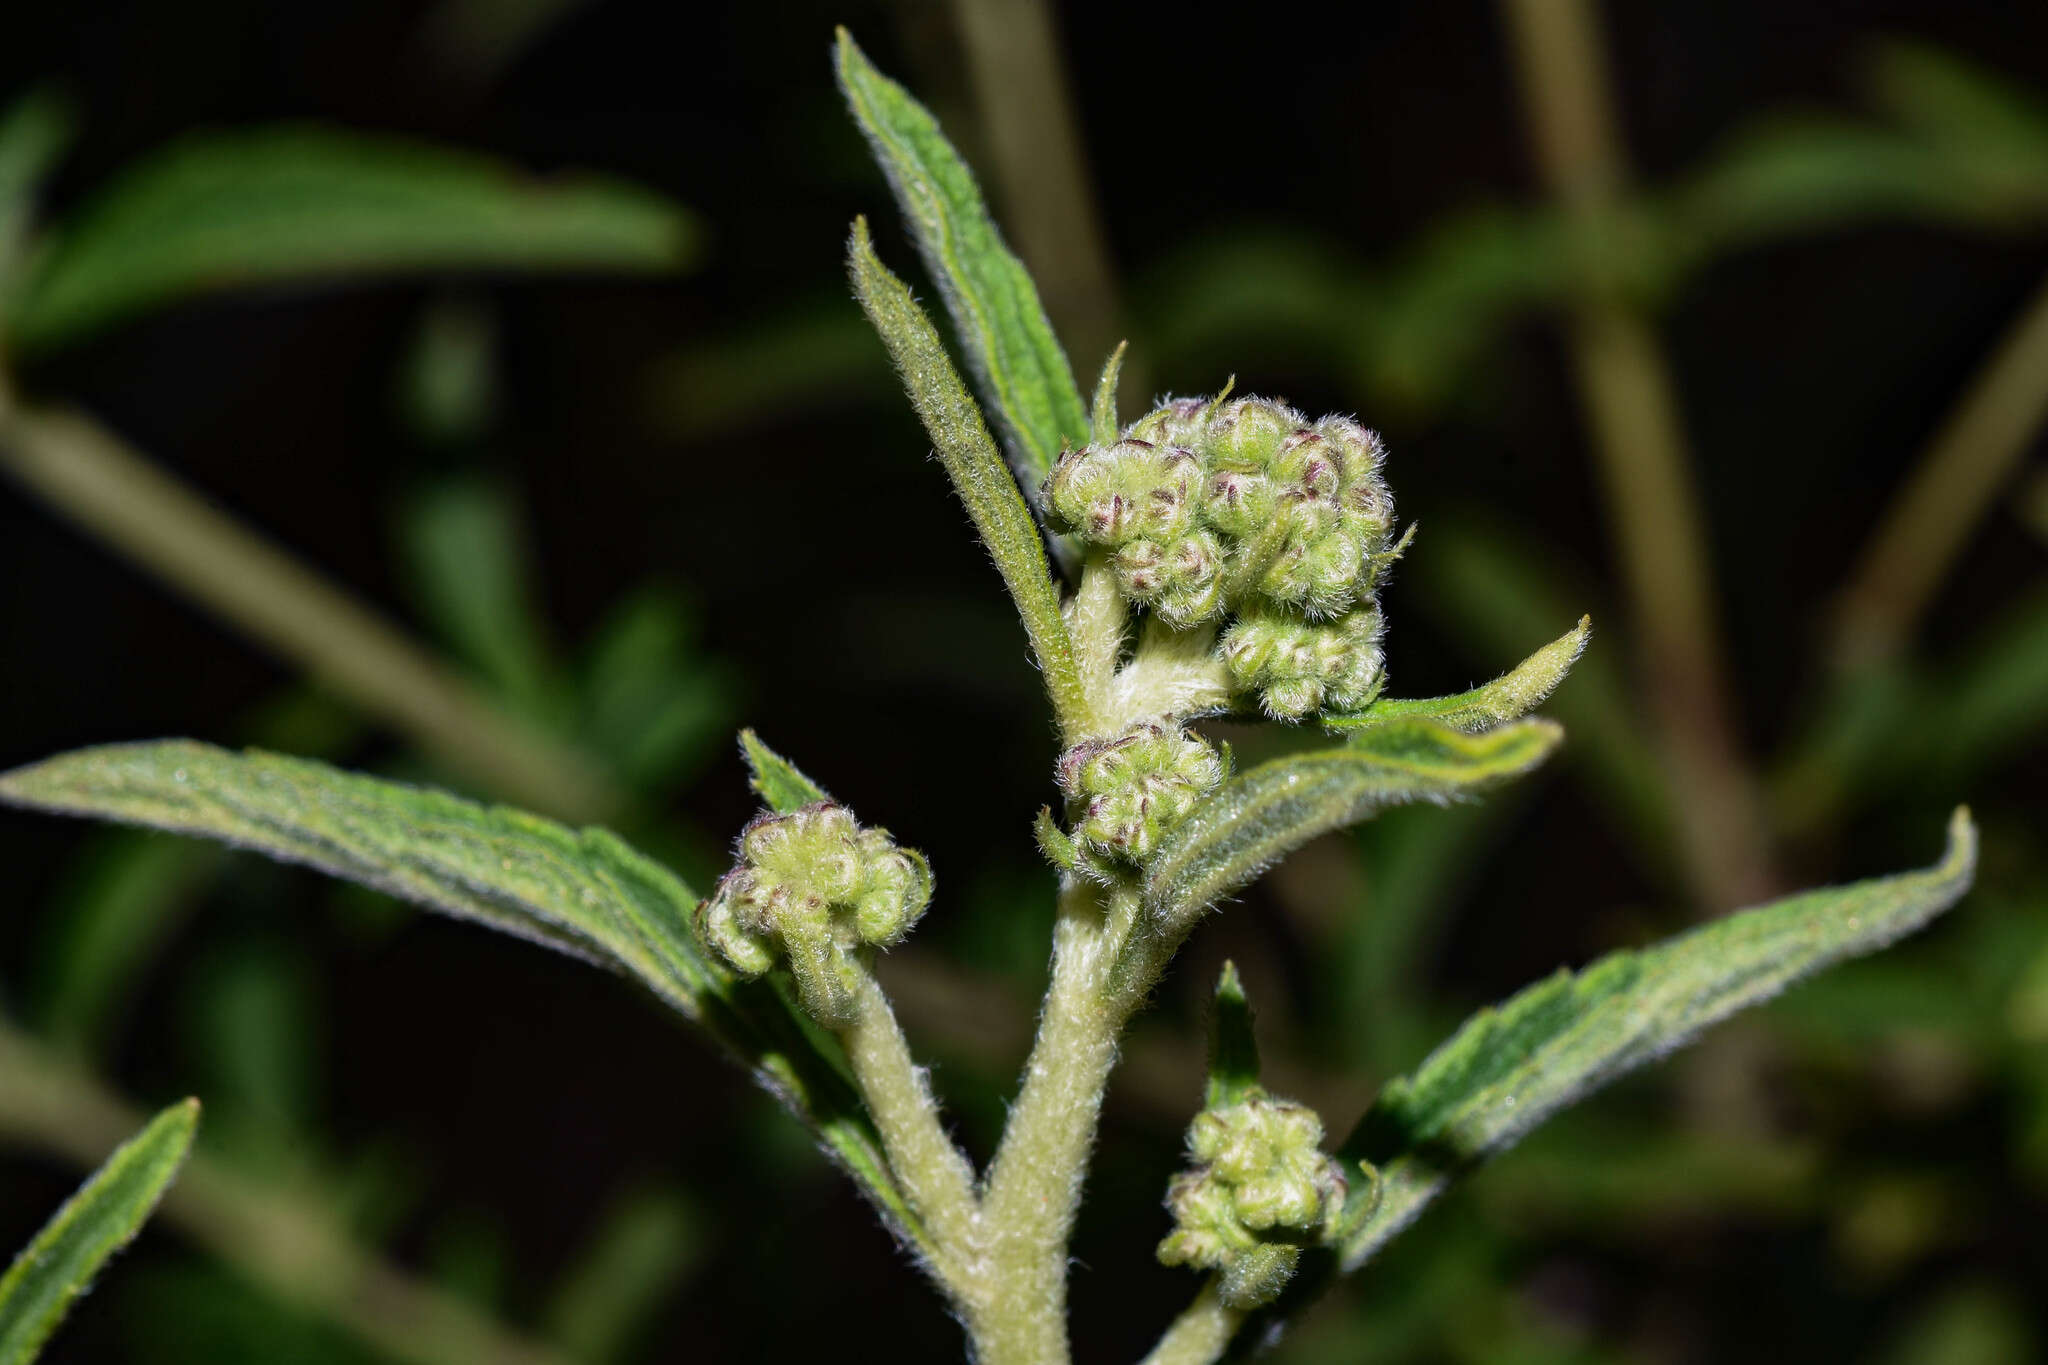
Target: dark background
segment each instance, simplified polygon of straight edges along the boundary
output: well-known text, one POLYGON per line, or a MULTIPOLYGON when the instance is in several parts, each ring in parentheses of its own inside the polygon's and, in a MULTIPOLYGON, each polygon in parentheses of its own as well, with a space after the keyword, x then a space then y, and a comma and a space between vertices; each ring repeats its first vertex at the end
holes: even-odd
MULTIPOLYGON (((830 81, 829 35, 838 22, 935 107, 972 161, 983 151, 948 11, 920 5, 587 3, 568 12, 497 72, 471 79, 427 42, 421 5, 197 2, 15 7, 0 26, 0 92, 57 79, 83 119, 50 201, 60 210, 121 165, 191 128, 304 118, 420 136, 497 154, 530 169, 590 168, 644 183, 696 210, 711 230, 702 268, 681 278, 470 281, 496 326, 500 405, 488 432, 455 446, 423 440, 394 399, 399 365, 436 282, 260 293, 173 309, 26 368, 23 388, 80 403, 195 486, 400 619, 418 615, 393 544, 396 508, 435 476, 483 471, 520 493, 549 624, 562 641, 581 640, 625 591, 652 578, 680 584, 697 606, 702 652, 732 679, 731 723, 753 725, 863 814, 930 853, 942 891, 924 933, 1030 996, 1052 879, 1033 859, 1025 824, 1048 793, 1054 745, 1019 633, 876 348, 836 362, 838 378, 694 428, 659 402, 662 367, 771 318, 855 313, 839 273, 847 222, 865 211, 899 271, 916 260, 830 81)), ((177 1023, 208 962, 244 935, 282 945, 314 1056, 307 1122, 327 1154, 396 1150, 414 1191, 387 1244, 408 1265, 447 1265, 451 1226, 490 1247, 483 1283, 515 1321, 614 1200, 645 1180, 687 1190, 704 1253, 643 1334, 641 1359, 784 1359, 865 1333, 900 1360, 959 1358, 958 1334, 849 1191, 740 1075, 613 980, 463 927, 426 919, 367 934, 306 875, 262 870, 215 893, 142 977, 105 1070, 140 1101, 207 1092, 203 1048, 177 1023)), ((1339 7, 1062 6, 1067 58, 1116 269, 1142 322, 1184 253, 1253 228, 1315 238, 1363 261, 1381 260, 1456 209, 1541 198, 1497 14, 1487 5, 1443 2, 1339 7)), ((1867 529, 1934 426, 2048 265, 2048 236, 1881 223, 1741 252, 1690 277, 1659 324, 1680 381, 1747 739, 1768 750, 1804 722, 1815 698, 1814 631, 1867 529)), ((1706 1216, 1630 1238, 1512 1224, 1498 1285, 1567 1342, 1647 1360, 1880 1359, 1910 1305, 1960 1276, 2024 1304, 2048 1301, 2040 1187, 2009 1171, 1997 1091, 1915 1125, 1850 1087, 1853 1127, 1814 1125, 1880 1165, 1905 1148, 1977 1209, 1968 1236, 1882 1279, 1845 1270, 1822 1213, 1706 1216)), ((232 742, 293 672, 16 493, 0 486, 0 766, 89 742, 178 734, 232 742)), ((1631 657, 1584 426, 1555 320, 1519 320, 1430 414, 1376 414, 1325 365, 1255 344, 1149 364, 1155 388, 1279 393, 1308 411, 1357 410, 1390 438, 1389 477, 1426 558, 1434 520, 1471 516, 1521 528, 1591 594, 1596 649, 1631 657)), ((2000 3, 1715 3, 1610 5, 1610 52, 1637 173, 1665 181, 1766 108, 1855 105, 1850 66, 1865 39, 1907 35, 2037 89, 2048 82, 2048 8, 2000 3)), ((1672 887, 1627 851, 1565 762, 1540 777, 1449 902, 1428 989, 1465 1006, 1679 920, 1672 887)), ((1178 1122, 1114 1100, 1076 1270, 1077 1350, 1088 1361, 1135 1356, 1190 1286, 1148 1259, 1178 1122)), ((1170 1029, 1192 1028, 1202 979, 1225 950, 1259 961, 1270 1027, 1315 1054, 1315 940, 1257 893, 1205 930, 1160 1001, 1170 1029)), ((149 1312, 191 1311, 193 1299, 121 1289, 195 1260, 177 1234, 154 1228, 59 1338, 52 1360, 178 1359, 178 1332, 149 1345, 149 1312)), ((13 815, 0 822, 9 886, 0 961, 11 997, 30 995, 41 912, 89 830, 13 815)), ((2013 515, 1994 514, 1937 602, 1923 646, 1934 657, 1972 635, 2040 571, 2042 546, 2013 515)), ((1512 663, 1460 639, 1397 579, 1388 596, 1390 676, 1403 696, 1457 690, 1512 663)), ((1919 793, 1825 847, 1787 851, 1798 880, 1866 875, 1928 860, 1946 792, 1919 793)), ((752 810, 737 753, 717 743, 668 813, 714 849, 752 810)), ((22 1242, 76 1172, 24 1153, 0 1181, 0 1242, 22 1242)), ((1967 793, 2022 836, 2040 814, 2038 753, 1967 793)), ((1001 1064, 984 1078, 948 1068, 984 1154, 1001 1064)), ((1651 1128, 1677 1112, 1656 1081, 1630 1090, 1621 1112, 1651 1128)), ((373 729, 341 756, 358 767, 389 761, 398 746, 373 729)), ((1471 1359, 1448 1325, 1403 1359, 1471 1359)), ((1792 1131, 1810 1121, 1794 1088, 1782 1097, 1792 1131)))

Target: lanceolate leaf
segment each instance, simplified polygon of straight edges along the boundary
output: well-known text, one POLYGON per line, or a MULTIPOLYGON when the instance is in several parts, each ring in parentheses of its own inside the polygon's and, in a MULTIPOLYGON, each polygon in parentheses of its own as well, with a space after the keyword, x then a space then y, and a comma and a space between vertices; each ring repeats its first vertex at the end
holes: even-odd
POLYGON ((1413 700, 1384 700, 1348 716, 1328 716, 1322 722, 1335 731, 1360 731, 1385 722, 1415 715, 1473 736, 1507 720, 1521 720, 1550 696, 1585 651, 1585 640, 1594 633, 1592 616, 1580 616, 1579 624, 1485 686, 1451 696, 1435 696, 1413 700))
POLYGON ((485 159, 431 147, 313 127, 288 127, 199 136, 177 144, 120 177, 56 232, 12 306, 9 340, 22 348, 51 347, 146 310, 195 294, 281 281, 448 269, 557 269, 670 270, 693 254, 697 231, 681 209, 643 190, 593 180, 541 182, 485 159))
POLYGON ((1241 887, 1282 856, 1320 834, 1358 822, 1382 807, 1422 800, 1439 802, 1475 793, 1496 782, 1525 773, 1544 759, 1562 739, 1562 729, 1548 721, 1530 719, 1473 736, 1428 719, 1407 718, 1366 729, 1341 746, 1269 761, 1231 778, 1164 842, 1152 864, 1143 895, 1148 937, 1174 944, 1210 905, 1241 887))
POLYGON ((692 1017, 719 977, 682 928, 696 900, 673 876, 602 830, 576 831, 518 811, 485 807, 444 794, 337 772, 323 764, 258 752, 237 754, 186 740, 87 749, 0 776, 0 800, 216 838, 370 886, 454 916, 467 918, 633 974, 692 1017))
POLYGON ((1916 930, 1953 904, 1969 886, 1974 872, 1976 835, 1965 810, 1956 811, 1943 860, 1926 870, 1811 892, 1738 913, 1653 948, 1610 955, 1577 974, 1562 972, 1471 1018, 1411 1076, 1390 1082, 1341 1150, 1346 1159, 1379 1165, 1385 1188, 1380 1203, 1342 1236, 1343 1266, 1353 1270, 1414 1219, 1456 1175, 1516 1142, 1538 1124, 1616 1078, 1691 1041, 1705 1029, 1831 964, 1879 949, 1916 930))
POLYGON ((199 1102, 189 1099, 162 1112, 136 1136, 120 1147, 54 1216, 18 1256, 0 1283, 0 1365, 21 1365, 34 1359, 73 1303, 104 1264, 136 1235, 179 1169, 193 1141, 199 1113, 199 1102))
POLYGON ((519 811, 487 807, 441 793, 338 772, 319 763, 254 752, 240 755, 189 740, 90 748, 0 776, 0 802, 132 823, 220 840, 324 871, 458 917, 473 919, 632 975, 684 1015, 698 1021, 819 1134, 902 1236, 922 1246, 925 1234, 894 1180, 835 1043, 817 1034, 767 982, 737 982, 701 953, 687 925, 698 897, 673 875, 604 830, 577 831, 519 811))
POLYGON ((1235 964, 1225 961, 1214 993, 1209 1064, 1204 1109, 1217 1109, 1240 1102, 1260 1086, 1260 1060, 1252 1024, 1252 1013, 1235 964))
POLYGON ((813 803, 830 800, 829 794, 790 763, 763 743, 752 729, 745 729, 740 735, 743 754, 751 773, 751 786, 771 809, 780 814, 787 814, 813 803))
POLYGON ((1078 736, 1088 707, 1059 600, 1032 515, 990 438, 980 412, 953 367, 931 323, 908 290, 876 257, 864 219, 856 221, 849 249, 849 268, 856 295, 891 355, 940 458, 1018 608, 1064 732, 1078 736))
POLYGON ((1378 701, 1359 713, 1327 717, 1324 724, 1336 730, 1364 730, 1396 719, 1423 718, 1465 733, 1477 733, 1525 716, 1543 702, 1563 680, 1584 649, 1590 634, 1590 617, 1583 617, 1576 628, 1530 656, 1509 673, 1472 691, 1445 697, 1413 700, 1391 699, 1378 701))
POLYGON ((1089 441, 1089 412, 1025 267, 1003 242, 972 175, 931 116, 904 88, 877 71, 843 28, 838 33, 837 66, 840 85, 911 226, 930 273, 939 286, 978 384, 993 403, 1015 473, 1034 501, 1061 450, 1089 441))

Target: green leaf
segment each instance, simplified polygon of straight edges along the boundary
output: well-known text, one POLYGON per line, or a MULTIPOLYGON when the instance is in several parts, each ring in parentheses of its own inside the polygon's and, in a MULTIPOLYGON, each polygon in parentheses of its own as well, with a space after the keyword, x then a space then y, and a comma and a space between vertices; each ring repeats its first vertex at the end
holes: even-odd
POLYGON ((889 351, 942 462, 1018 608, 1064 733, 1081 734, 1088 705, 1058 597, 1033 516, 996 450, 979 411, 953 367, 931 323, 908 290, 875 256, 865 220, 856 220, 849 248, 849 271, 860 302, 889 351))
POLYGON ((2024 87, 1928 45, 1892 41, 1878 44, 1865 60, 1865 74, 1875 96, 1889 111, 1919 131, 1960 150, 2013 156, 2015 171, 2029 163, 2036 174, 2048 170, 2048 105, 2024 87))
POLYGON ((685 265, 694 256, 698 229, 679 207, 638 188, 591 179, 538 181, 488 159, 439 148, 315 127, 283 127, 196 136, 181 141, 123 173, 58 230, 32 269, 10 318, 10 340, 23 349, 54 347, 160 306, 200 294, 279 282, 458 269, 667 271, 685 265))
POLYGON ((0 1283, 0 1365, 20 1365, 34 1359, 73 1303, 108 1259, 133 1239, 177 1173, 191 1145, 199 1116, 199 1102, 190 1098, 161 1112, 142 1131, 114 1152, 17 1257, 0 1283))
POLYGON ((1477 733, 1524 716, 1541 704, 1560 684, 1584 650, 1590 634, 1590 617, 1582 617, 1575 629, 1528 657, 1507 675, 1465 693, 1430 699, 1377 701, 1362 712, 1325 718, 1324 725, 1335 730, 1362 730, 1399 719, 1418 718, 1430 720, 1465 733, 1477 733))
POLYGON ((1390 1082, 1342 1148, 1344 1158, 1377 1164, 1384 1176, 1381 1203, 1342 1236, 1343 1266, 1353 1270, 1416 1217, 1455 1176, 1514 1143, 1542 1121, 1626 1073, 1681 1047, 1707 1028, 1827 966, 1884 947, 1927 923, 1961 897, 1975 874, 1976 834, 1966 811, 1959 809, 1950 822, 1947 852, 1933 868, 1806 893, 1732 915, 1648 950, 1616 952, 1576 974, 1564 971, 1475 1016, 1434 1052, 1412 1076, 1390 1082))
POLYGON ((740 734, 743 755, 750 769, 752 789, 778 814, 787 814, 811 804, 831 800, 829 794, 790 763, 763 743, 752 729, 743 729, 740 734))
POLYGON ((1208 1074, 1204 1108, 1211 1110, 1236 1104, 1260 1088, 1260 1059, 1253 1027, 1251 1010, 1234 962, 1225 961, 1214 994, 1208 1074))
POLYGON ((1366 729, 1341 746, 1271 760, 1230 778, 1165 840, 1152 861, 1143 892, 1147 935, 1160 947, 1178 943, 1199 916, 1219 899, 1243 886, 1278 859, 1317 835, 1361 821, 1383 807, 1423 800, 1440 802, 1473 794, 1497 782, 1525 773, 1545 759, 1562 739, 1562 729, 1545 720, 1510 723, 1480 735, 1469 735, 1429 719, 1409 718, 1366 729))
POLYGON ((1094 444, 1104 446, 1117 442, 1121 427, 1118 410, 1118 390, 1122 367, 1129 345, 1128 341, 1120 341, 1105 364, 1096 389, 1091 411, 1091 433, 1094 444))
POLYGON ((878 72, 843 27, 838 32, 836 62, 840 86, 911 226, 930 275, 937 282, 979 386, 993 406, 1016 477, 1035 501, 1060 452, 1089 441, 1090 414, 1024 264, 1005 246, 972 175, 928 111, 900 85, 878 72))
POLYGON ((817 1130, 828 1151, 863 1187, 887 1223, 910 1244, 926 1249, 925 1232, 894 1179, 836 1043, 815 1029, 769 982, 737 982, 702 953, 687 926, 697 897, 671 873, 603 829, 576 831, 526 813, 340 772, 319 763, 255 752, 242 755, 181 739, 83 750, 0 775, 0 802, 210 837, 318 869, 452 915, 476 921, 634 976, 672 1007, 701 1024, 789 1108, 817 1130))
POLYGON ((422 489, 406 502, 400 524, 401 543, 412 584, 428 620, 464 663, 477 671, 499 696, 523 716, 559 728, 563 723, 566 697, 553 665, 541 611, 536 609, 523 520, 513 497, 501 484, 465 477, 422 489))
POLYGON ((323 764, 254 751, 240 755, 188 740, 84 749, 0 776, 0 801, 216 838, 378 889, 453 916, 472 920, 635 975, 676 1008, 693 1017, 723 976, 697 949, 685 926, 696 898, 671 875, 602 829, 579 832, 522 812, 336 771, 323 764))

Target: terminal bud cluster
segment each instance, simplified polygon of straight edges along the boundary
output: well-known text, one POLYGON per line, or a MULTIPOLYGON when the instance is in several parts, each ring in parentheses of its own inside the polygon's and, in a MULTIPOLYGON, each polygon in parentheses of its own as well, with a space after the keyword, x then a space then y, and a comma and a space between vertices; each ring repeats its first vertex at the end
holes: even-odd
POLYGON ((933 885, 929 866, 921 853, 899 847, 885 829, 861 827, 845 807, 822 801, 784 815, 764 813, 749 824, 739 838, 740 865, 725 875, 696 912, 696 931, 706 947, 740 976, 759 976, 786 959, 806 1010, 822 1023, 835 1026, 849 1019, 861 968, 854 955, 863 947, 885 947, 901 940, 929 904, 933 885))
POLYGON ((1105 556, 1123 596, 1177 630, 1214 626, 1234 687, 1276 717, 1296 719, 1314 712, 1357 710, 1375 697, 1381 678, 1380 619, 1375 593, 1382 571, 1395 556, 1392 497, 1379 474, 1385 451, 1377 435, 1344 416, 1314 421, 1278 402, 1253 397, 1224 399, 1172 399, 1127 428, 1114 445, 1093 445, 1064 454, 1047 480, 1044 497, 1053 522, 1105 556))
POLYGON ((1272 1300, 1292 1275, 1302 1246, 1321 1242, 1343 1210, 1348 1185, 1339 1162, 1320 1151, 1324 1127, 1310 1108, 1256 1090, 1232 1104, 1203 1110, 1189 1127, 1188 1148, 1194 1167, 1173 1180, 1167 1199, 1176 1227, 1157 1247, 1161 1263, 1217 1272, 1220 1293, 1226 1305, 1246 1310, 1272 1300))
POLYGON ((1223 759, 1215 747, 1187 731, 1145 722, 1115 738, 1081 743, 1063 754, 1058 764, 1057 781, 1077 815, 1072 837, 1078 848, 1103 859, 1124 863, 1140 863, 1150 856, 1162 837, 1185 818, 1197 802, 1217 786, 1224 776, 1223 759))

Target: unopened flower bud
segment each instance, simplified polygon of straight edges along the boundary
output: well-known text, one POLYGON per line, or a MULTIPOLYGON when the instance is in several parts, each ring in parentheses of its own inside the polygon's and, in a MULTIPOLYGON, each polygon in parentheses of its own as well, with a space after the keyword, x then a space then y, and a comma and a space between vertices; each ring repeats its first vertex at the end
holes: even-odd
POLYGON ((1198 801, 1223 779, 1222 759, 1213 747, 1190 733, 1144 723, 1116 739, 1082 743, 1061 756, 1058 773, 1060 787, 1081 812, 1073 834, 1075 842, 1102 856, 1136 862, 1148 857, 1163 836, 1183 819, 1198 801))
POLYGON ((1044 487, 1048 504, 1055 519, 1090 543, 1115 549, 1137 539, 1171 540, 1185 533, 1191 523, 1201 473, 1196 458, 1186 450, 1127 439, 1107 447, 1091 446, 1063 454, 1044 487))
POLYGON ((1237 690, 1256 694, 1264 708, 1276 718, 1296 719, 1317 711, 1353 711, 1365 706, 1377 693, 1382 677, 1382 655, 1379 645, 1380 619, 1376 609, 1364 606, 1330 622, 1313 623, 1283 612, 1265 611, 1241 617, 1224 635, 1220 651, 1237 690))
POLYGON ((701 942, 740 976, 759 976, 786 959, 808 1012, 828 1026, 846 1021, 860 970, 853 956, 859 948, 887 946, 900 940, 929 903, 933 880, 922 854, 898 847, 884 829, 862 829, 846 808, 823 801, 785 815, 762 814, 745 829, 738 844, 742 863, 720 880, 712 896, 699 905, 694 919, 701 942))
POLYGON ((1156 445, 1195 450, 1208 424, 1208 418, 1213 402, 1210 398, 1197 397, 1174 399, 1170 398, 1127 429, 1125 437, 1156 445))
POLYGON ((1323 1124, 1311 1109, 1255 1090, 1240 1101, 1197 1114, 1187 1136, 1193 1169, 1176 1178, 1167 1195, 1176 1228, 1160 1243, 1157 1255, 1163 1263, 1219 1272, 1219 1289, 1227 1305, 1246 1310, 1272 1300, 1292 1273, 1302 1245, 1316 1244, 1335 1230, 1349 1188, 1341 1165, 1320 1151, 1323 1124))
POLYGON ((1213 469, 1269 469, 1284 440, 1307 425, 1306 419, 1290 407, 1270 400, 1248 397, 1227 402, 1211 418, 1199 447, 1213 469))
POLYGON ((1168 542, 1144 540, 1127 543, 1111 560, 1121 589, 1129 600, 1152 608, 1166 623, 1180 629, 1215 616, 1221 610, 1224 550, 1214 533, 1198 530, 1168 542))

